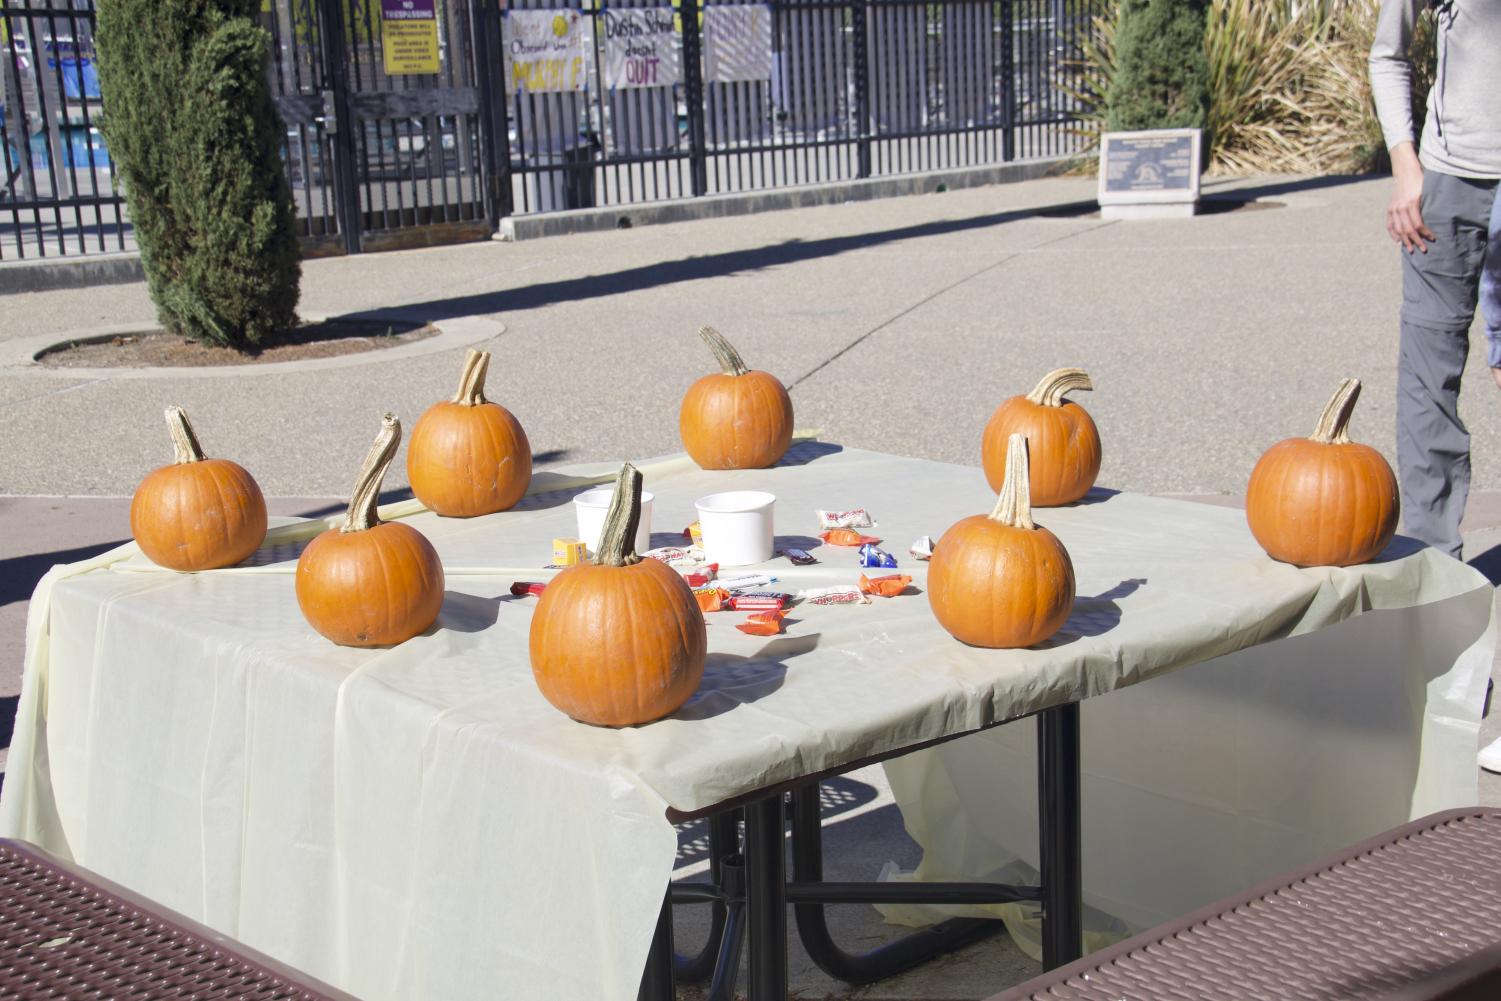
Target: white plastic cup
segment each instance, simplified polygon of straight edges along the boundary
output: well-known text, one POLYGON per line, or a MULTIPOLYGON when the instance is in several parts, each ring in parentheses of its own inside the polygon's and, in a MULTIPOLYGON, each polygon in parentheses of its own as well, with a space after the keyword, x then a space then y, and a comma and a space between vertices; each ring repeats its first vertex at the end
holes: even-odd
MULTIPOLYGON (((577 518, 578 538, 584 542, 592 556, 596 553, 608 509, 614 494, 614 487, 598 487, 583 492, 575 496, 574 503, 577 518)), ((641 495, 641 510, 636 536, 635 547, 638 554, 646 553, 650 548, 652 503, 654 495, 644 490, 641 495)))
POLYGON ((773 509, 776 497, 772 494, 760 491, 732 491, 705 496, 695 501, 707 560, 723 567, 745 566, 767 562, 772 558, 774 547, 773 509))

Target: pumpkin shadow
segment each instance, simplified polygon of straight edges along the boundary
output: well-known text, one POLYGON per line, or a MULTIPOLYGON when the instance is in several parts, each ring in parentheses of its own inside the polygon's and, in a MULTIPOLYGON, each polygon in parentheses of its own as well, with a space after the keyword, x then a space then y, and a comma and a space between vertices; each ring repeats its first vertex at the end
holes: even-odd
POLYGON ((529 600, 508 594, 500 597, 483 597, 453 590, 445 590, 443 604, 437 620, 423 635, 428 635, 440 629, 460 633, 480 633, 497 622, 501 601, 529 600))
POLYGON ((1426 543, 1406 536, 1396 535, 1384 550, 1369 562, 1374 563, 1383 563, 1394 562, 1412 555, 1428 547, 1426 543))
POLYGON ((807 465, 819 459, 842 452, 844 447, 837 444, 815 440, 793 444, 779 461, 775 463, 774 468, 781 468, 807 465))
POLYGON ((1065 506, 1070 507, 1079 507, 1100 504, 1104 503, 1119 495, 1121 491, 1109 488, 1092 487, 1084 497, 1065 506))
POLYGON ((787 671, 785 662, 814 650, 818 645, 820 634, 783 636, 769 640, 754 655, 744 656, 712 651, 706 658, 704 677, 694 695, 671 716, 675 719, 688 721, 709 719, 727 713, 742 705, 755 702, 777 691, 783 684, 787 671))
POLYGON ((1131 578, 1122 581, 1106 591, 1094 596, 1077 596, 1070 617, 1054 637, 1034 648, 1043 649, 1065 645, 1075 639, 1102 635, 1112 630, 1119 624, 1122 612, 1117 601, 1134 593, 1147 584, 1146 578, 1131 578))

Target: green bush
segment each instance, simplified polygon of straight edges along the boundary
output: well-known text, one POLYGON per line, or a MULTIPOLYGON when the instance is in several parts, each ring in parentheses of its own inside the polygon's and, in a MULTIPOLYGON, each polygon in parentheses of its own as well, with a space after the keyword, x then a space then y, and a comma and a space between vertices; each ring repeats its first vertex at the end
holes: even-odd
POLYGON ((1116 68, 1107 96, 1106 122, 1110 131, 1164 128, 1203 128, 1207 123, 1210 101, 1204 40, 1208 0, 1121 0, 1116 40, 1116 68))
POLYGON ((104 103, 103 132, 121 176, 151 294, 164 328, 195 339, 247 350, 295 326, 300 266, 293 205, 278 151, 283 128, 270 97, 266 76, 270 37, 255 22, 261 0, 109 0, 99 5, 96 43, 104 103))

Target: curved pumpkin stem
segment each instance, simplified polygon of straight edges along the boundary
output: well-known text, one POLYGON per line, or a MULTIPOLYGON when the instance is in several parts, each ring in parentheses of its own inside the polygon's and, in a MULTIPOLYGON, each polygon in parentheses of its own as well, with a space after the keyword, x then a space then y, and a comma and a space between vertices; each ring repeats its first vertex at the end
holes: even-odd
POLYGON ((179 405, 166 408, 165 414, 174 447, 176 464, 185 464, 204 460, 205 456, 184 410, 179 405))
POLYGON ((1026 397, 1031 403, 1052 407, 1062 406, 1066 393, 1077 390, 1092 391, 1093 387, 1090 377, 1082 368, 1061 368, 1047 374, 1026 397))
POLYGON ((1008 526, 1030 530, 1036 527, 1031 516, 1028 443, 1025 435, 1011 434, 1008 440, 1006 468, 1002 488, 996 505, 989 517, 1008 526))
POLYGON ((451 402, 467 406, 477 406, 488 402, 484 394, 484 388, 491 353, 470 348, 466 355, 458 390, 451 402))
POLYGON ((705 326, 700 329, 699 334, 714 354, 725 374, 736 376, 745 375, 750 371, 736 350, 725 337, 712 327, 705 326))
POLYGON ((631 463, 624 463, 617 479, 613 496, 606 515, 594 561, 596 565, 622 567, 639 563, 642 558, 635 553, 635 540, 640 518, 643 476, 631 463))
POLYGON ((382 430, 377 436, 361 468, 341 532, 346 533, 368 530, 381 523, 377 513, 379 490, 385 473, 396 453, 401 437, 401 423, 393 413, 384 414, 382 430))
POLYGON ((1348 425, 1361 389, 1361 383, 1355 378, 1344 379, 1336 392, 1324 409, 1314 433, 1310 436, 1313 441, 1326 444, 1348 444, 1351 440, 1348 433, 1348 425))

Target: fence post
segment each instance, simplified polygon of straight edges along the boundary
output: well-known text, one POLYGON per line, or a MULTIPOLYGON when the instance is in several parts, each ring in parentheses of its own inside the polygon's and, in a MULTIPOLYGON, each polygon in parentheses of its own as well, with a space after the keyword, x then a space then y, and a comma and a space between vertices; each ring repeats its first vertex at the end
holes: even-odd
POLYGON ((474 40, 475 75, 479 99, 480 140, 484 175, 485 212, 492 228, 498 228, 500 220, 513 212, 507 97, 504 76, 504 63, 499 30, 499 6, 484 0, 470 0, 471 36, 474 40))
POLYGON ((337 217, 346 253, 360 253, 363 218, 358 189, 356 123, 352 115, 348 95, 347 75, 349 54, 340 0, 317 0, 320 39, 328 88, 322 92, 324 104, 324 132, 329 136, 333 160, 337 217))
POLYGON ((699 18, 700 9, 698 0, 682 0, 679 9, 682 23, 685 101, 688 118, 690 177, 692 195, 701 196, 707 193, 707 172, 705 114, 705 100, 701 58, 702 45, 699 18))
POLYGON ((1003 85, 1002 103, 1003 119, 1003 133, 1002 137, 1003 161, 1010 162, 1016 158, 1016 135, 1017 85, 1014 46, 1014 32, 1015 0, 1001 0, 1001 74, 1003 85))
POLYGON ((869 96, 869 64, 867 18, 867 0, 851 0, 851 27, 853 38, 854 106, 857 140, 857 176, 862 179, 871 177, 871 112, 869 96))

